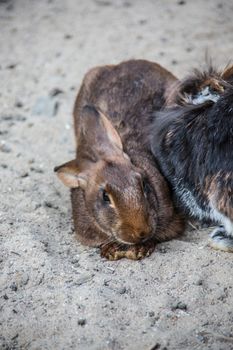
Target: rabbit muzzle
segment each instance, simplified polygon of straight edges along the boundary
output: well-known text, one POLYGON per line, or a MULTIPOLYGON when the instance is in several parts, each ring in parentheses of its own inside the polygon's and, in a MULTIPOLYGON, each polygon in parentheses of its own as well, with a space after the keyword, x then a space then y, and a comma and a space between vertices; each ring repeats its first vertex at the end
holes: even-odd
POLYGON ((120 241, 121 242, 128 244, 135 244, 146 241, 147 239, 151 238, 153 231, 150 225, 146 223, 142 225, 137 227, 133 227, 129 225, 125 224, 122 224, 116 235, 116 239, 120 241))

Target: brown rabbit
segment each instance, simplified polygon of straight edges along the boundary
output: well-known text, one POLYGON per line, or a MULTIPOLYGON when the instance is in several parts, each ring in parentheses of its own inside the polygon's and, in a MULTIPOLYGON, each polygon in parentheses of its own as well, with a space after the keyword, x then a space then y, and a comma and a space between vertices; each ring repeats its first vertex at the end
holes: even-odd
POLYGON ((80 241, 84 244, 101 247, 101 255, 111 260, 115 260, 125 257, 132 259, 139 259, 149 255, 154 249, 155 243, 175 237, 183 231, 183 222, 174 209, 167 184, 159 172, 147 140, 147 134, 151 121, 151 112, 159 109, 163 106, 169 87, 176 79, 172 74, 156 64, 142 60, 133 60, 117 65, 98 67, 91 70, 85 76, 75 103, 74 112, 74 125, 77 144, 76 159, 55 168, 58 176, 64 184, 71 188, 71 197, 75 230, 80 241))

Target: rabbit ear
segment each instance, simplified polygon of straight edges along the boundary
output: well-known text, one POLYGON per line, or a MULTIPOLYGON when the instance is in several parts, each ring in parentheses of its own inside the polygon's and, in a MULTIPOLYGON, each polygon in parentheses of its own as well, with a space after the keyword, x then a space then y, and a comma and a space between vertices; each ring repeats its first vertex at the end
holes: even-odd
POLYGON ((60 180, 67 186, 71 188, 75 188, 80 187, 85 190, 87 183, 88 177, 88 173, 84 171, 80 171, 80 169, 77 163, 77 160, 73 160, 54 168, 54 170, 57 174, 60 180))
POLYGON ((92 106, 85 106, 81 113, 81 128, 82 132, 81 136, 80 149, 78 153, 81 158, 83 152, 87 157, 89 153, 89 155, 92 160, 93 156, 95 160, 97 160, 118 155, 122 155, 123 151, 123 148, 120 136, 112 124, 109 120, 103 113, 92 106))
POLYGON ((222 74, 222 78, 225 80, 232 79, 233 77, 233 65, 228 65, 224 70, 222 74))

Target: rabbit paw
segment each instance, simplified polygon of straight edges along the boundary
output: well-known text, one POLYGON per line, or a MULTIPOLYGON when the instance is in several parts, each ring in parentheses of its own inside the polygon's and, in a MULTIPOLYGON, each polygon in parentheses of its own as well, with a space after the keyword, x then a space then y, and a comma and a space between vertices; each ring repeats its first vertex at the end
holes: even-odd
POLYGON ((123 245, 120 243, 115 242, 113 243, 108 244, 101 247, 101 257, 104 257, 109 260, 118 260, 124 258, 130 259, 133 260, 139 260, 150 255, 154 251, 155 247, 155 242, 151 241, 148 241, 140 244, 130 245, 123 245))
POLYGON ((233 237, 228 235, 223 226, 220 226, 213 230, 210 234, 210 246, 215 249, 229 252, 233 252, 233 237))

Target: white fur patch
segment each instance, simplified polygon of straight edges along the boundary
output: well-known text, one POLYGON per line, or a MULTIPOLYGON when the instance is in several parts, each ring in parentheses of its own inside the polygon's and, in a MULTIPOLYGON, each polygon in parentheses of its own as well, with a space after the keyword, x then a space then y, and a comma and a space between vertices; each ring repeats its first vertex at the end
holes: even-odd
POLYGON ((196 200, 190 191, 185 188, 182 188, 180 187, 176 189, 177 193, 185 207, 186 207, 189 209, 190 215, 197 217, 201 220, 209 217, 208 213, 202 210, 202 208, 197 204, 196 200))
POLYGON ((176 190, 183 204, 188 208, 191 215, 197 217, 201 220, 206 218, 214 221, 224 226, 226 232, 229 237, 233 237, 233 222, 227 217, 223 214, 221 213, 210 203, 205 212, 198 204, 195 198, 191 192, 185 188, 176 188, 176 190))
POLYGON ((226 232, 229 236, 233 237, 233 222, 231 222, 231 220, 212 206, 211 209, 210 214, 210 218, 216 221, 221 223, 224 227, 226 232))
POLYGON ((220 97, 220 95, 215 92, 213 92, 211 91, 209 86, 206 86, 205 88, 196 95, 194 96, 190 96, 190 99, 192 103, 196 105, 201 104, 207 101, 210 101, 217 102, 220 97))

